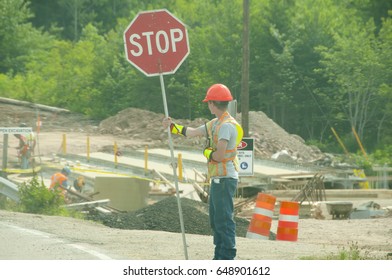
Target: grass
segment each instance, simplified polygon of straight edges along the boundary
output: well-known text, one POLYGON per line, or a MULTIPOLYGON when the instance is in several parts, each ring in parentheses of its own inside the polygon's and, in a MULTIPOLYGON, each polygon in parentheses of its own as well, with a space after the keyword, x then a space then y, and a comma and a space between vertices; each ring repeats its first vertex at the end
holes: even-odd
POLYGON ((325 256, 324 257, 314 256, 306 257, 300 259, 302 260, 377 260, 388 259, 389 255, 389 254, 383 258, 375 257, 367 250, 359 247, 358 242, 350 242, 347 247, 343 247, 336 253, 332 253, 325 256))

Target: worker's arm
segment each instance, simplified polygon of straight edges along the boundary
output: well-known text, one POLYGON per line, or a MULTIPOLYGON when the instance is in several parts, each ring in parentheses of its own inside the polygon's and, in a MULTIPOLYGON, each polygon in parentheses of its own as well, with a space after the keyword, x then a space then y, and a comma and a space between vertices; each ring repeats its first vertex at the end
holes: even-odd
POLYGON ((69 185, 68 180, 64 180, 62 183, 62 187, 67 188, 65 189, 69 189, 69 185))
POLYGON ((203 133, 204 131, 198 128, 187 127, 186 134, 187 137, 193 137, 200 136, 204 136, 205 134, 203 133))
POLYGON ((225 152, 227 148, 228 142, 227 140, 223 139, 222 139, 218 141, 217 148, 211 155, 210 159, 217 162, 221 162, 225 157, 225 152))
POLYGON ((166 117, 168 118, 164 118, 162 123, 164 128, 167 129, 170 125, 170 129, 171 133, 176 134, 182 135, 187 137, 204 136, 204 130, 197 128, 188 127, 184 126, 174 123, 170 117, 166 117))
POLYGON ((222 125, 221 129, 219 131, 218 142, 215 150, 214 150, 210 147, 206 148, 203 153, 205 157, 209 160, 214 160, 212 161, 220 162, 224 160, 226 151, 228 148, 230 149, 229 145, 230 139, 232 143, 236 137, 236 131, 234 126, 230 124, 227 123, 222 125))

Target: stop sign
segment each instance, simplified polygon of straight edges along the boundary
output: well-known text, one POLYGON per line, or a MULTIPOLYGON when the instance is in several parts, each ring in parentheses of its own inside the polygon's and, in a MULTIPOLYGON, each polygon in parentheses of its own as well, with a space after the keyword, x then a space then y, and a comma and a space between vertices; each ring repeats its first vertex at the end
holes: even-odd
POLYGON ((189 54, 189 47, 187 31, 184 24, 167 10, 163 9, 137 13, 137 15, 129 25, 124 32, 124 41, 126 56, 128 61, 147 76, 155 76, 161 74, 174 74, 179 67, 189 54))

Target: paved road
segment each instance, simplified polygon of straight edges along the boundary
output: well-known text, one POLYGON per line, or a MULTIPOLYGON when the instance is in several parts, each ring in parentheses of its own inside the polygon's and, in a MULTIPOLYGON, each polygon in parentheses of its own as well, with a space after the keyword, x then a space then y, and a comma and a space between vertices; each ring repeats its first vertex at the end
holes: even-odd
POLYGON ((1 238, 0 247, 0 259, 5 260, 19 260, 24 259, 47 260, 108 260, 112 259, 111 257, 98 251, 90 245, 80 244, 71 240, 64 239, 52 234, 15 225, 11 222, 6 222, 2 221, 0 224, 0 234, 1 238))

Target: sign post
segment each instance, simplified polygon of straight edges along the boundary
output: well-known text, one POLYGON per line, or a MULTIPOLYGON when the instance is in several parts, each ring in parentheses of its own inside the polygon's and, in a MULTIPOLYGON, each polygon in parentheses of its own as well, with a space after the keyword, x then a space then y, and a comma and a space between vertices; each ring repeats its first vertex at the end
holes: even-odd
MULTIPOLYGON (((168 11, 165 9, 139 12, 124 32, 124 43, 127 60, 135 67, 147 76, 155 76, 159 75, 163 101, 165 116, 169 118, 163 75, 168 74, 174 74, 179 67, 189 54, 189 47, 187 31, 185 25, 178 19, 168 11)), ((184 249, 185 259, 188 259, 185 231, 179 192, 176 162, 174 158, 173 144, 171 136, 170 127, 167 128, 170 149, 174 180, 175 180, 176 194, 184 249)))
POLYGON ((7 169, 8 155, 8 135, 11 134, 31 133, 32 132, 32 128, 30 127, 0 127, 0 134, 3 134, 3 146, 2 165, 2 169, 5 170, 7 169))

